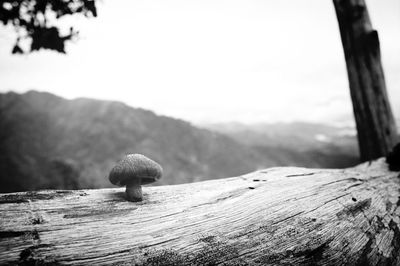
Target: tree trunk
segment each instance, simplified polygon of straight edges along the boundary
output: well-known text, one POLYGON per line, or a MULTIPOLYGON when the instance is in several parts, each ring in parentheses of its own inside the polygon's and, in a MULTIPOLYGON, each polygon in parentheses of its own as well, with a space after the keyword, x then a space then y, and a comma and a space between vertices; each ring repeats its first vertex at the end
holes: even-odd
POLYGON ((357 129, 361 160, 364 161, 375 159, 388 154, 395 144, 397 136, 395 123, 388 99, 381 60, 379 40, 377 31, 372 28, 366 5, 364 0, 333 0, 337 15, 347 68, 348 75, 353 107, 357 129))
POLYGON ((273 168, 238 177, 181 185, 154 187, 143 187, 144 201, 135 203, 125 200, 124 188, 74 191, 47 191, 16 193, 0 195, 0 264, 39 265, 108 265, 112 264, 135 265, 334 265, 400 265, 400 181, 398 172, 390 172, 382 159, 371 163, 343 170, 308 169, 302 168, 273 168))

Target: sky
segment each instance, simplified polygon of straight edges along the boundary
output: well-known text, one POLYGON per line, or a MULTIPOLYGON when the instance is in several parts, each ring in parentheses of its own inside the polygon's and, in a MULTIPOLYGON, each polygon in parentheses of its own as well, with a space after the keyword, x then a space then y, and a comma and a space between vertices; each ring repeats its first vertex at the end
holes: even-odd
MULTIPOLYGON (((350 95, 341 41, 332 0, 120 0, 116 1, 102 0, 98 5, 98 17, 91 19, 80 17, 69 17, 60 22, 67 30, 71 24, 80 31, 80 38, 68 44, 66 55, 44 50, 26 55, 18 56, 10 53, 16 38, 14 31, 3 26, 0 32, 0 92, 12 91, 21 92, 33 89, 50 92, 70 99, 81 97, 122 101, 134 107, 149 109, 159 114, 187 120, 197 124, 226 122, 263 123, 301 121, 337 124, 353 124, 353 119, 350 95)), ((398 120, 400 115, 400 0, 366 0, 373 26, 379 33, 387 86, 392 108, 398 120)))

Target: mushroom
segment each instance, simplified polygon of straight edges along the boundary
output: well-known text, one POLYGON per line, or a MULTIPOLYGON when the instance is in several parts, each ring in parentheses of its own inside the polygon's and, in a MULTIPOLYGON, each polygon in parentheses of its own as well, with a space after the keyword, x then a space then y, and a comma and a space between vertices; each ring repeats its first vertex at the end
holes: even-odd
POLYGON ((110 172, 109 177, 110 182, 115 185, 122 186, 126 186, 126 195, 128 200, 133 202, 142 201, 142 190, 141 185, 152 183, 160 179, 162 175, 162 168, 159 164, 145 156, 140 154, 128 154, 114 166, 110 172))

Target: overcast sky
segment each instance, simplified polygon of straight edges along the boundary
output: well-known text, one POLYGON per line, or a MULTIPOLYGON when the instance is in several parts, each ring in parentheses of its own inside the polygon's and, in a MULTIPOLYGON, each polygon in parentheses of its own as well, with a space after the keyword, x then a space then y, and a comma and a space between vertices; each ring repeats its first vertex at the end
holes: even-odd
MULTIPOLYGON (((153 110, 157 113, 184 119, 195 123, 236 121, 245 123, 291 121, 302 121, 348 123, 352 121, 352 112, 345 64, 335 12, 331 0, 104 0, 98 5, 99 17, 94 19, 67 19, 63 24, 73 23, 82 33, 79 41, 67 45, 67 55, 46 51, 20 56, 10 55, 15 38, 13 31, 2 29, 0 33, 0 93, 11 90, 21 92, 32 89, 51 92, 67 98, 87 97, 122 101, 132 106, 153 110)), ((380 36, 387 84, 393 110, 400 118, 400 0, 367 0, 373 25, 378 31, 380 36)))

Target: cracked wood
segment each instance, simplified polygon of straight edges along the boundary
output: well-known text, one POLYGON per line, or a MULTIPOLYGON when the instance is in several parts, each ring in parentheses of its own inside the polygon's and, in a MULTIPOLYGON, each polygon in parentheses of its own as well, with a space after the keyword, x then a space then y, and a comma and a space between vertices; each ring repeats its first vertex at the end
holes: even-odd
POLYGON ((380 160, 343 170, 292 168, 272 168, 237 177, 180 185, 143 188, 144 202, 136 203, 125 201, 123 188, 113 189, 69 191, 44 191, 6 194, 0 195, 0 264, 41 265, 88 265, 131 265, 267 265, 400 265, 400 181, 398 172, 389 172, 384 161, 380 160))

